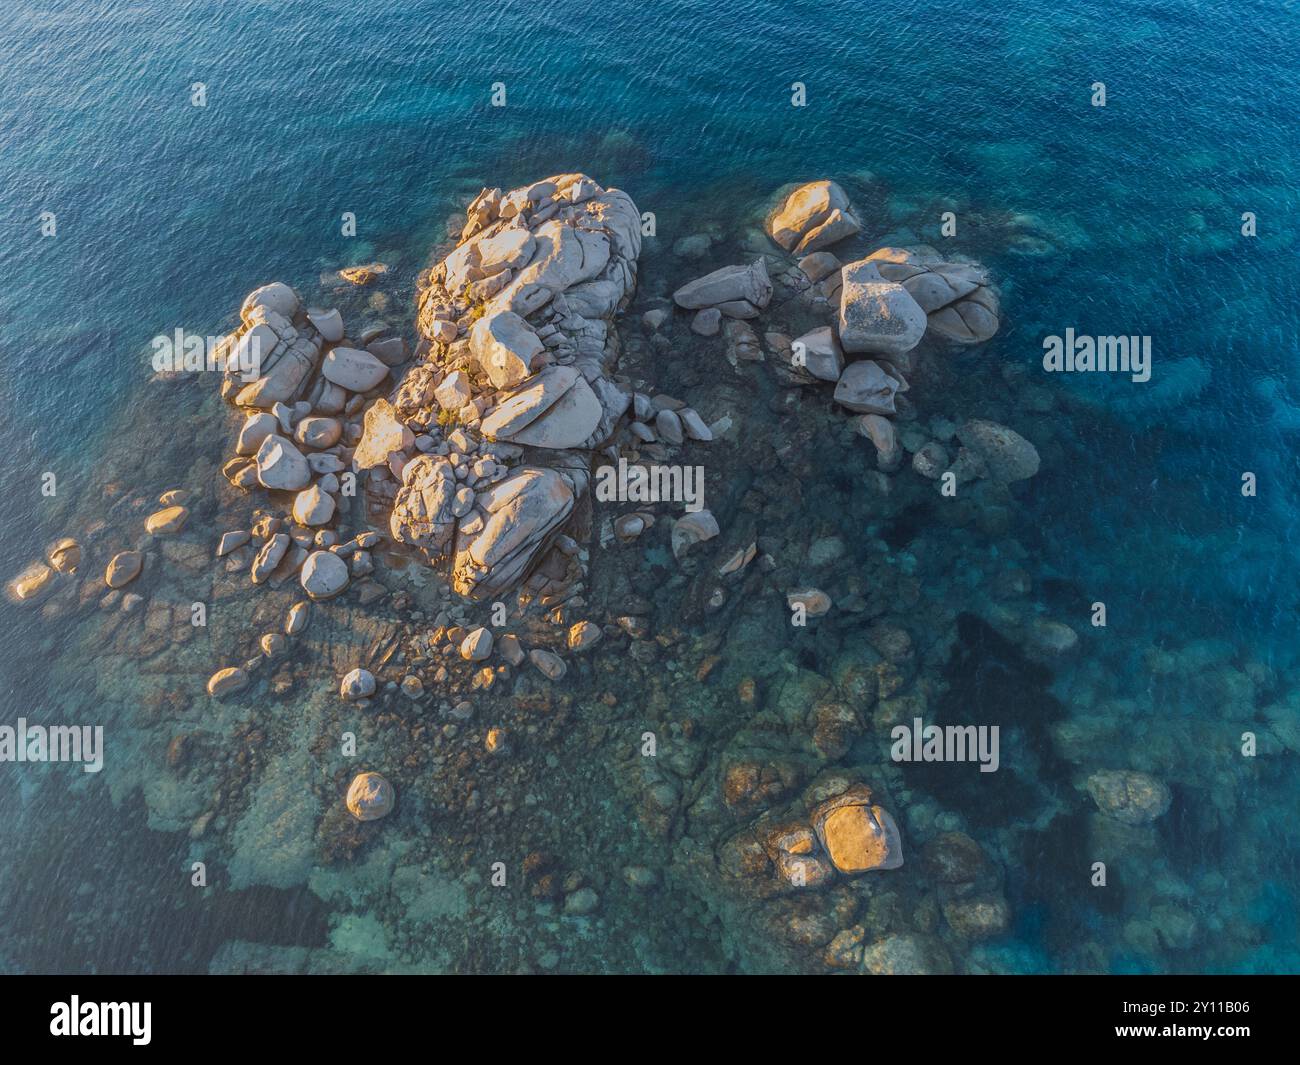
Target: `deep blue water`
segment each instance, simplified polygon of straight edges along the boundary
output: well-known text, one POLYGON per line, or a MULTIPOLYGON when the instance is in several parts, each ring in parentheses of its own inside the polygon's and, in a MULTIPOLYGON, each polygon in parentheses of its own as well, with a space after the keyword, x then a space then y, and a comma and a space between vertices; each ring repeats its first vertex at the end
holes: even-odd
MULTIPOLYGON (((1046 333, 1150 334, 1156 351, 1152 383, 1143 390, 1117 380, 1053 381, 1078 395, 1068 417, 1073 444, 1032 487, 1038 565, 1111 606, 1114 670, 1131 649, 1132 685, 1145 691, 1140 655, 1160 640, 1215 636, 1284 671, 1295 665, 1297 468, 1294 452, 1300 429, 1296 295, 1300 5, 1236 0, 1125 0, 855 3, 832 0, 537 4, 117 2, 0 4, 0 218, 5 281, 0 287, 0 409, 8 439, 0 470, 0 571, 15 571, 59 531, 42 520, 39 473, 65 470, 72 491, 90 490, 93 461, 125 414, 144 421, 150 338, 178 327, 214 333, 230 327, 243 294, 267 280, 313 281, 326 271, 395 251, 408 286, 453 214, 483 183, 509 187, 549 173, 582 169, 655 211, 664 248, 714 214, 736 213, 794 179, 872 177, 887 210, 956 209, 964 250, 983 257, 1001 283, 1008 324, 983 357, 1035 368, 1046 333), (358 214, 358 239, 340 236, 341 212, 358 214), (58 237, 40 236, 40 212, 57 213, 58 237), (1258 215, 1259 236, 1241 237, 1241 212, 1258 215), (1241 497, 1242 471, 1258 475, 1258 496, 1241 497), (506 84, 507 107, 488 105, 493 82, 506 84), (794 81, 806 85, 808 107, 790 107, 794 81), (206 84, 207 107, 190 105, 192 83, 206 84), (1106 83, 1107 107, 1089 105, 1096 81, 1106 83), (1009 250, 1007 232, 1033 235, 1009 250)), ((31 702, 21 637, 0 641, 0 678, 13 705, 31 702)), ((1259 889, 1263 907, 1295 895, 1294 867, 1259 889)), ((159 447, 206 448, 180 425, 159 434, 159 447)), ((865 223, 883 238, 897 222, 882 212, 865 223)))

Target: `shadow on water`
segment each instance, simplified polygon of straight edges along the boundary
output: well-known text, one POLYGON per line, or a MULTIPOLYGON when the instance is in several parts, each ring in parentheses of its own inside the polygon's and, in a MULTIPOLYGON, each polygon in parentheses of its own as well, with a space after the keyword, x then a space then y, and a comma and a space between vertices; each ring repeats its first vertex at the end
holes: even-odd
POLYGON ((327 945, 327 912, 320 900, 306 889, 282 890, 262 887, 230 892, 222 882, 221 869, 207 865, 208 890, 191 886, 191 863, 202 856, 202 849, 185 834, 159 832, 144 828, 147 813, 140 797, 115 808, 104 796, 73 795, 58 787, 59 826, 6 855, 5 886, 7 929, 0 955, 0 966, 11 971, 19 958, 20 971, 29 973, 90 972, 203 973, 219 946, 231 940, 249 940, 272 945, 317 947, 327 945))
POLYGON ((913 503, 898 513, 882 531, 881 538, 892 551, 898 551, 904 549, 921 534, 931 531, 934 527, 934 522, 931 516, 933 508, 931 503, 913 503))
POLYGON ((978 764, 923 763, 907 765, 908 780, 936 797, 941 804, 960 810, 977 834, 1015 824, 1044 823, 1021 832, 1018 854, 1009 860, 1016 871, 1005 887, 1015 913, 1037 914, 1035 934, 1055 957, 1068 952, 1100 917, 1123 910, 1124 891, 1112 874, 1108 891, 1085 893, 1089 871, 1084 843, 1088 838, 1088 814, 1070 784, 1070 765, 1057 753, 1048 728, 1065 715, 1065 707, 1049 692, 1053 671, 1026 658, 1019 648, 972 614, 958 617, 958 637, 943 673, 950 688, 934 707, 928 724, 999 726, 1000 765, 996 772, 980 773, 978 764))
POLYGON ((958 636, 943 674, 949 688, 934 706, 927 724, 999 728, 1000 765, 996 772, 981 772, 977 763, 924 762, 907 765, 908 777, 944 804, 959 809, 972 825, 993 827, 1031 818, 1044 809, 1068 778, 1068 766, 1055 752, 1047 726, 1064 714, 1064 707, 1048 692, 1052 671, 1025 658, 1016 646, 974 615, 964 614, 957 619, 958 636))

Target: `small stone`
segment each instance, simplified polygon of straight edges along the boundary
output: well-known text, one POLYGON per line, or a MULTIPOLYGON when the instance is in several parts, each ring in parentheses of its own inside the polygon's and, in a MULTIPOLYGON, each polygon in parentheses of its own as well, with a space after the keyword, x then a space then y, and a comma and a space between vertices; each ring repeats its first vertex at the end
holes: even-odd
POLYGON ((249 676, 244 669, 237 667, 227 667, 213 674, 207 684, 207 693, 217 699, 239 691, 246 687, 249 682, 249 676))
POLYGON ((295 521, 304 526, 314 527, 326 524, 334 517, 336 506, 335 500, 321 488, 320 484, 314 484, 299 492, 295 498, 292 512, 295 521))
POLYGON ((665 409, 658 412, 655 419, 655 430, 660 438, 670 444, 681 444, 684 438, 682 422, 676 411, 665 409))
POLYGON ((688 407, 682 409, 677 413, 686 436, 695 441, 708 442, 713 440, 714 436, 713 432, 704 422, 700 415, 693 409, 688 407))
POLYGON ((288 646, 288 642, 285 635, 278 633, 269 633, 262 636, 259 642, 263 654, 269 658, 275 658, 284 654, 288 646))
POLYGON ((254 558, 250 572, 252 583, 257 584, 264 582, 279 565, 290 548, 292 541, 287 533, 276 533, 265 542, 254 558))
POLYGON ((603 634, 600 627, 587 620, 576 622, 568 631, 568 645, 570 650, 576 652, 586 651, 598 643, 603 634))
POLYGON ((184 527, 189 515, 188 509, 182 506, 171 506, 158 511, 150 515, 146 521, 145 526, 146 532, 156 535, 168 535, 178 533, 184 527))
POLYGON ((342 435, 342 423, 333 417, 307 417, 298 423, 294 431, 294 439, 302 445, 319 450, 329 448, 338 442, 342 435))
POLYGON ((106 570, 105 581, 108 587, 114 589, 121 588, 136 578, 141 571, 143 564, 143 557, 139 551, 124 551, 114 556, 110 561, 106 570))
POLYGON ((245 544, 251 540, 251 533, 246 530, 232 530, 223 534, 216 550, 216 557, 224 557, 245 544))
POLYGON ((352 701, 369 698, 375 694, 377 685, 375 677, 370 671, 360 668, 355 668, 343 676, 340 687, 340 695, 346 700, 352 701))
POLYGON ((697 312, 693 318, 690 327, 692 332, 698 335, 708 337, 716 336, 721 330, 722 312, 717 307, 708 307, 697 312))
POLYGON ((534 666, 550 680, 557 681, 561 679, 567 671, 567 665, 560 657, 549 651, 542 649, 534 649, 529 653, 529 657, 534 666))
POLYGON ((490 656, 494 640, 491 631, 484 627, 478 627, 465 636, 460 644, 459 653, 462 658, 468 661, 483 661, 490 656))
POLYGON ((292 605, 288 612, 285 624, 285 633, 290 636, 299 635, 305 628, 309 619, 310 609, 310 604, 304 600, 292 605))
POLYGON ((271 434, 264 439, 256 454, 257 479, 262 486, 272 490, 299 491, 310 482, 311 468, 307 461, 291 442, 277 434, 271 434))
POLYGON ((461 371, 457 370, 447 376, 434 392, 434 398, 443 410, 452 411, 457 411, 467 403, 473 394, 467 375, 461 371))
POLYGON ((497 641, 498 649, 503 660, 512 666, 516 667, 522 664, 526 657, 525 653, 517 636, 510 634, 506 634, 497 641))
POLYGON ((328 599, 342 592, 349 582, 349 571, 347 562, 336 554, 331 552, 318 550, 311 553, 303 565, 300 578, 302 587, 312 599, 328 599))

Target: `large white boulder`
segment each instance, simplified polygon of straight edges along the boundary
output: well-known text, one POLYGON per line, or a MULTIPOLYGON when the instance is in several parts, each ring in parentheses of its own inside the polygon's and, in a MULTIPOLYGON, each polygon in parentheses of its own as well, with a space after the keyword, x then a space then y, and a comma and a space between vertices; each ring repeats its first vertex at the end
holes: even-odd
POLYGON ((802 185, 790 192, 767 221, 767 228, 774 241, 786 250, 801 256, 860 232, 860 225, 851 212, 848 198, 841 187, 833 181, 821 180, 802 185))
POLYGON ((531 360, 546 349, 531 325, 513 311, 501 311, 477 320, 470 332, 470 349, 482 369, 490 378, 494 387, 501 389, 511 388, 527 379, 531 373, 531 360))
POLYGON ((336 347, 327 353, 322 363, 321 372, 325 379, 352 392, 365 392, 376 387, 388 376, 389 368, 375 356, 364 350, 345 347, 336 347))
POLYGON ((297 491, 305 487, 311 480, 311 470, 305 457, 291 442, 278 434, 272 433, 263 440, 256 453, 257 480, 268 489, 286 491, 297 491))
POLYGON ((919 343, 925 332, 927 323, 926 313, 901 284, 884 280, 875 261, 865 259, 843 266, 839 323, 839 339, 845 352, 877 354, 888 359, 901 359, 919 343))

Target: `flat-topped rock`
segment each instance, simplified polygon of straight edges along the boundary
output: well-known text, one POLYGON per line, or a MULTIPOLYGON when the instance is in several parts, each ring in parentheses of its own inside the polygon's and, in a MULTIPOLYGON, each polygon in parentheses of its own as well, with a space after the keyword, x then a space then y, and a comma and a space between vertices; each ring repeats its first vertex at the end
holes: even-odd
POLYGON ((383 362, 367 351, 346 347, 335 347, 326 354, 321 365, 321 374, 326 380, 352 392, 364 393, 376 387, 388 376, 389 369, 383 362))
POLYGON ((904 356, 921 341, 927 326, 926 313, 901 283, 884 280, 875 261, 866 259, 843 266, 839 318, 839 339, 844 352, 877 354, 893 360, 904 356))

